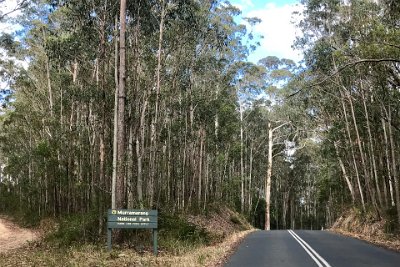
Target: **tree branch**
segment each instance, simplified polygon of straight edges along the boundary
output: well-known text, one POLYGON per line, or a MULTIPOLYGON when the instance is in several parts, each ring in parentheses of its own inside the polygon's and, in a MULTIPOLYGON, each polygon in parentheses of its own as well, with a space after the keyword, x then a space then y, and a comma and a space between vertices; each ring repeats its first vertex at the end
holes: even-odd
POLYGON ((347 68, 353 66, 364 63, 372 63, 389 62, 393 62, 400 63, 400 59, 388 58, 384 58, 382 59, 363 59, 348 63, 341 67, 336 71, 332 74, 326 77, 321 81, 317 83, 311 85, 310 87, 314 87, 320 85, 325 82, 329 79, 341 72, 347 68))
POLYGON ((16 7, 10 11, 0 15, 0 21, 4 19, 4 18, 10 14, 19 10, 25 7, 25 2, 26 4, 27 0, 24 0, 19 3, 18 3, 16 7))
POLYGON ((286 125, 291 123, 290 120, 289 122, 285 122, 280 125, 276 127, 271 130, 273 133, 276 129, 277 130, 282 127, 286 125))

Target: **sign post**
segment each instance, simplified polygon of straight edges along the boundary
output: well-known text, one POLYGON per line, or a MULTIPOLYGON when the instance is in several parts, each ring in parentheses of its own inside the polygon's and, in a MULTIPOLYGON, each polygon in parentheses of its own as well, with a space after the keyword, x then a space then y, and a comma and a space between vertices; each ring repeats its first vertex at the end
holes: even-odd
POLYGON ((112 229, 118 228, 119 229, 152 229, 153 243, 153 250, 155 255, 157 255, 157 238, 158 218, 158 214, 157 210, 139 210, 117 209, 108 209, 107 232, 107 246, 110 251, 112 247, 112 229))

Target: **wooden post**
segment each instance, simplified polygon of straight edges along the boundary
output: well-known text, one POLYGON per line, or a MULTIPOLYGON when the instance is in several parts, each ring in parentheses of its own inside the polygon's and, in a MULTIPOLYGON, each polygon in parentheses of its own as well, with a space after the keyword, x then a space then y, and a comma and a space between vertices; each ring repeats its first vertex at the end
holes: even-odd
POLYGON ((158 247, 157 240, 157 233, 158 235, 157 229, 153 229, 153 247, 154 255, 157 256, 158 254, 158 250, 157 245, 158 247))
POLYGON ((107 246, 108 250, 111 250, 112 248, 112 236, 111 232, 112 234, 111 228, 107 228, 107 246))

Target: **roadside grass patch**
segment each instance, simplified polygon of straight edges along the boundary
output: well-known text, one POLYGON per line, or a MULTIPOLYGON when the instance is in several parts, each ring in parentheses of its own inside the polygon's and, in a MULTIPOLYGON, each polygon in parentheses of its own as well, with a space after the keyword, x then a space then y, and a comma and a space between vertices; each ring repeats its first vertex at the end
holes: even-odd
POLYGON ((162 250, 157 258, 150 252, 140 253, 132 249, 127 248, 115 249, 110 252, 103 246, 87 244, 77 246, 58 248, 43 245, 39 247, 32 245, 28 247, 7 253, 0 253, 0 266, 4 267, 21 266, 75 266, 79 267, 110 266, 152 266, 173 267, 222 266, 224 260, 231 252, 233 247, 238 244, 241 239, 254 230, 246 231, 235 233, 223 240, 223 242, 212 246, 199 246, 194 249, 182 249, 180 255, 176 255, 162 250))
POLYGON ((232 250, 248 233, 254 231, 239 214, 224 207, 219 209, 210 211, 206 214, 191 215, 159 213, 158 234, 158 246, 159 252, 157 257, 153 255, 151 230, 145 229, 139 229, 123 231, 124 240, 123 244, 114 243, 112 252, 107 250, 105 237, 98 238, 98 217, 92 214, 75 215, 62 218, 58 220, 52 219, 41 220, 40 226, 43 238, 34 242, 23 248, 0 254, 0 266, 86 266, 160 266, 164 267, 197 266, 221 266, 232 250), (251 229, 246 231, 242 229, 251 229))

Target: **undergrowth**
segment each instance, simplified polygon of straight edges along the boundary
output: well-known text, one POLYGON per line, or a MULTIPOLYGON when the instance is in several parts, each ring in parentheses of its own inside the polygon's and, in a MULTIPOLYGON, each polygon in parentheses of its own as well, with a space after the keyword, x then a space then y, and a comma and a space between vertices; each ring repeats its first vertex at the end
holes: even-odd
POLYGON ((202 228, 200 228, 195 225, 188 222, 181 216, 163 215, 159 219, 160 247, 176 255, 178 255, 196 247, 204 245, 208 245, 212 243, 213 239, 212 234, 209 233, 202 228))
MULTIPOLYGON (((206 231, 205 229, 188 222, 183 215, 173 215, 159 214, 158 233, 158 243, 160 250, 170 253, 174 255, 179 255, 199 246, 209 245, 214 243, 220 241, 220 238, 212 233, 206 231)), ((56 230, 47 235, 44 240, 52 246, 57 247, 63 247, 78 246, 89 243, 100 247, 105 246, 106 242, 105 230, 104 228, 101 236, 99 233, 99 225, 98 218, 95 213, 89 213, 85 214, 78 214, 64 217, 58 220, 56 230)), ((121 231, 122 241, 122 245, 118 245, 117 242, 113 242, 113 247, 118 248, 134 248, 137 252, 152 251, 152 231, 148 229, 124 229, 119 231, 121 231)), ((103 224, 105 228, 105 220, 103 224)))
POLYGON ((391 206, 393 207, 388 208, 385 213, 385 222, 384 229, 385 233, 390 234, 400 234, 400 226, 397 217, 397 211, 395 206, 391 206))
POLYGON ((76 246, 85 243, 95 243, 99 241, 98 226, 98 218, 95 213, 87 213, 85 214, 76 214, 64 217, 58 220, 58 226, 55 231, 48 234, 45 239, 52 244, 61 247, 76 246))
POLYGON ((237 229, 245 228, 241 217, 233 212, 219 210, 203 215, 195 216, 191 215, 159 213, 158 230, 158 257, 154 257, 152 253, 152 231, 148 229, 134 229, 121 231, 123 238, 123 243, 113 242, 113 251, 106 250, 105 219, 103 223, 103 233, 99 235, 99 219, 97 213, 77 214, 63 217, 58 219, 50 218, 41 220, 40 227, 43 233, 48 234, 44 238, 31 244, 23 249, 19 249, 17 253, 0 254, 0 266, 13 266, 17 262, 22 266, 158 266, 204 266, 212 262, 220 262, 222 257, 228 253, 233 245, 251 231, 228 232, 223 235, 216 230, 216 225, 211 224, 212 218, 224 218, 224 222, 231 227, 237 229), (207 227, 212 225, 211 230, 198 222, 202 219, 207 227), (188 220, 192 216, 193 221, 188 220))

